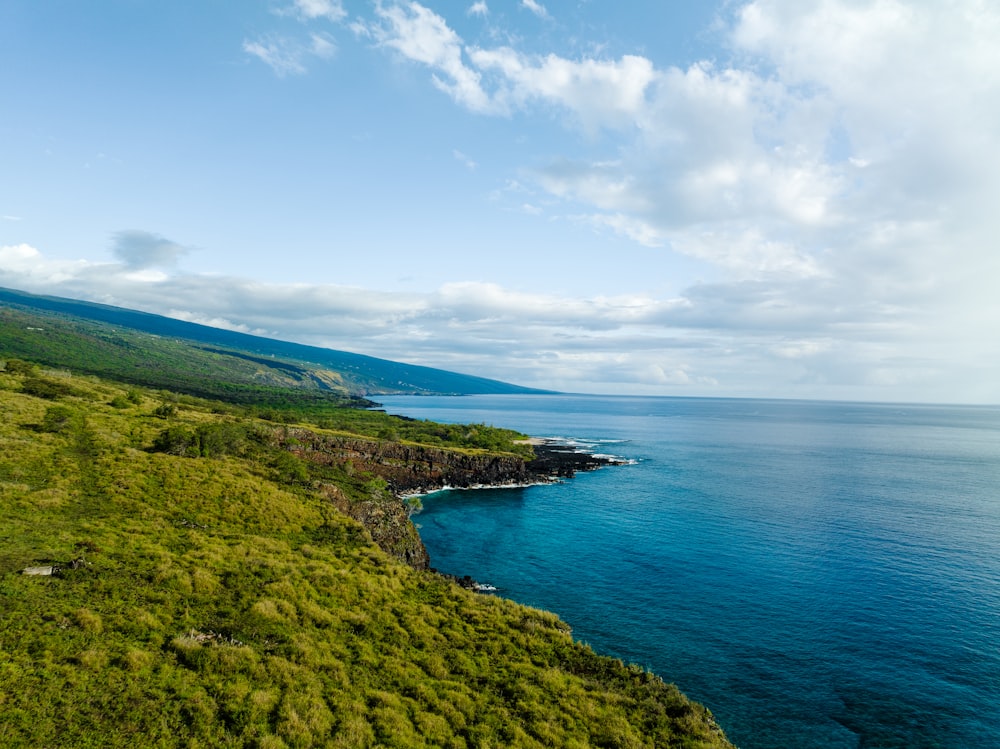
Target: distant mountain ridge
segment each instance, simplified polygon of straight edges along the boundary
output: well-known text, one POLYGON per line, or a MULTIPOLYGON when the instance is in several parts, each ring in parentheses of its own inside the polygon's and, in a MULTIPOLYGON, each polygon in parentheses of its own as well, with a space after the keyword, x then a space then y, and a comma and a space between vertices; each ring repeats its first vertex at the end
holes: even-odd
POLYGON ((0 305, 55 314, 109 325, 158 336, 235 350, 231 351, 205 348, 210 353, 223 354, 285 372, 321 390, 338 389, 353 395, 404 394, 503 394, 552 392, 524 387, 496 380, 418 365, 407 364, 360 354, 300 344, 202 325, 144 312, 79 300, 33 294, 0 287, 0 305), (271 356, 312 366, 298 367, 272 361, 271 356))

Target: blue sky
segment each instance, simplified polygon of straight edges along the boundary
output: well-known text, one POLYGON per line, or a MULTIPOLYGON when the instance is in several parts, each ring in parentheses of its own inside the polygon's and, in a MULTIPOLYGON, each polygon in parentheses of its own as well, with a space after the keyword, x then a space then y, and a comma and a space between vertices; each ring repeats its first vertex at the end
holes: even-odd
POLYGON ((500 0, 465 2, 334 0, 6 1, 0 7, 0 286, 100 301, 225 327, 560 390, 586 392, 1000 403, 1000 6, 974 0, 905 3, 892 0, 732 0, 717 3, 500 0))

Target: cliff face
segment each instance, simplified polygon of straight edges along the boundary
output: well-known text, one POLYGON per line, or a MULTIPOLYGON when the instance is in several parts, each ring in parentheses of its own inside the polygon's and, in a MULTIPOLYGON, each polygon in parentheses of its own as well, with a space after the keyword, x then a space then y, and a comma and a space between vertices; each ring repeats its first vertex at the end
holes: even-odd
POLYGON ((288 436, 298 444, 290 449, 304 459, 325 464, 350 464, 355 471, 366 471, 385 480, 393 494, 400 495, 429 492, 447 487, 464 488, 489 485, 494 486, 523 484, 537 480, 525 461, 515 456, 493 455, 473 455, 431 447, 408 445, 397 442, 338 437, 318 434, 304 429, 289 429, 288 436))
POLYGON ((323 465, 340 466, 352 473, 366 473, 384 480, 388 489, 361 500, 351 499, 334 486, 323 487, 325 493, 341 511, 361 522, 384 550, 418 569, 427 569, 429 558, 402 497, 408 494, 425 493, 445 488, 498 487, 543 483, 574 475, 577 470, 591 470, 615 461, 574 450, 566 446, 548 442, 534 443, 535 459, 528 461, 513 455, 475 454, 393 442, 321 434, 302 428, 288 428, 281 438, 283 446, 304 460, 323 465))
POLYGON ((429 555, 416 528, 410 519, 409 512, 402 500, 395 496, 380 496, 364 500, 350 500, 338 487, 331 485, 323 485, 322 491, 340 511, 361 523, 368 531, 372 538, 383 550, 417 570, 427 570, 430 565, 429 555))

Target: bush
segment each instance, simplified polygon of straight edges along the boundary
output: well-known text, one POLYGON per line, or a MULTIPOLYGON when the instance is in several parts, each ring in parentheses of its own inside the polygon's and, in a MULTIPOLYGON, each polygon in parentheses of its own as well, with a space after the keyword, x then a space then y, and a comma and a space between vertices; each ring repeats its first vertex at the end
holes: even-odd
POLYGON ((185 456, 198 456, 197 437, 193 432, 181 426, 171 426, 161 431, 153 441, 153 451, 174 455, 185 456))
POLYGON ((153 411, 153 415, 162 418, 166 418, 174 416, 176 413, 176 406, 170 403, 164 402, 153 411))
POLYGON ((129 407, 130 403, 124 396, 118 395, 113 398, 109 403, 110 406, 114 408, 123 409, 129 407))
POLYGON ((56 400, 65 396, 73 395, 75 391, 69 384, 62 382, 35 376, 28 376, 22 383, 22 391, 26 394, 51 400, 56 400))

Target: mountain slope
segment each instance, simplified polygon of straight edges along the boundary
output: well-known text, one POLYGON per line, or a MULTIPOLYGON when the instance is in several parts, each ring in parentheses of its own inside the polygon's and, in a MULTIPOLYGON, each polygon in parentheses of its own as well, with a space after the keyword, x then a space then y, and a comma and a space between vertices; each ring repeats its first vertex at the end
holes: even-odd
POLYGON ((557 616, 500 599, 475 595, 428 571, 409 567, 374 544, 370 532, 340 509, 361 504, 383 514, 401 509, 382 479, 321 449, 339 433, 255 419, 243 407, 221 414, 212 404, 41 368, 8 358, 0 369, 0 629, 0 747, 24 747, 473 747, 730 747, 707 711, 649 672, 599 655, 575 641, 557 616))
MULTIPOLYGON (((281 369, 271 358, 279 358, 286 363, 284 374, 298 380, 301 387, 335 391, 352 395, 400 393, 435 394, 497 394, 543 392, 495 380, 416 365, 411 365, 359 354, 310 346, 220 329, 142 312, 88 302, 41 295, 0 288, 0 305, 9 309, 52 315, 59 319, 100 323, 119 329, 204 345, 206 351, 237 357, 270 370, 281 369)), ((43 361, 36 351, 26 350, 13 353, 38 361, 43 361)))

